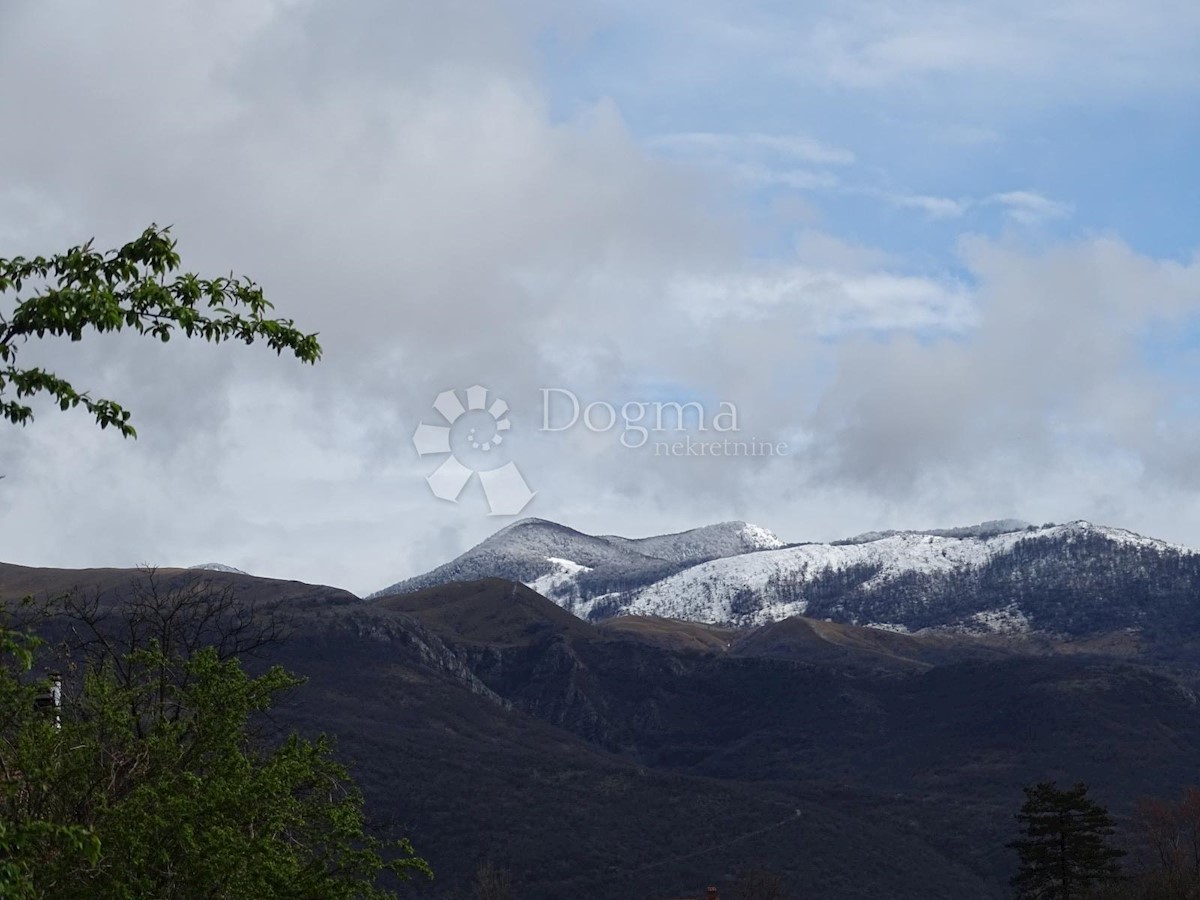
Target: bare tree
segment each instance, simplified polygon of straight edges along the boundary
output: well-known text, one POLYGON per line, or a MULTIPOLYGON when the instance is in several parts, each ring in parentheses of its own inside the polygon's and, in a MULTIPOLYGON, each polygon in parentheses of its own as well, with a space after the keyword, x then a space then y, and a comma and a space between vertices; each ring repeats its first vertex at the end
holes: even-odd
POLYGON ((166 573, 147 566, 128 584, 114 588, 71 592, 50 602, 47 613, 65 634, 59 645, 66 663, 71 666, 81 661, 90 668, 110 668, 119 683, 127 687, 148 682, 158 685, 158 706, 154 711, 155 717, 176 720, 184 711, 172 707, 170 697, 178 695, 169 688, 184 686, 190 677, 186 663, 203 647, 213 647, 221 660, 256 658, 286 637, 289 622, 277 606, 261 604, 252 597, 238 595, 237 585, 202 572, 166 573))
POLYGON ((515 896, 513 891, 510 874, 505 870, 499 868, 489 860, 483 863, 477 868, 473 887, 475 900, 514 900, 515 896))
POLYGON ((78 624, 73 633, 82 639, 79 648, 104 655, 123 654, 156 642, 166 655, 190 655, 203 646, 215 646, 221 659, 255 655, 284 637, 284 624, 276 609, 269 609, 247 597, 239 597, 234 582, 219 583, 207 573, 189 571, 182 574, 164 574, 154 567, 144 567, 126 587, 107 591, 95 589, 85 594, 74 592, 60 598, 59 612, 78 624))
POLYGON ((1177 800, 1143 799, 1138 802, 1136 820, 1140 834, 1146 871, 1140 881, 1145 897, 1169 900, 1195 900, 1200 897, 1200 787, 1187 787, 1177 800))

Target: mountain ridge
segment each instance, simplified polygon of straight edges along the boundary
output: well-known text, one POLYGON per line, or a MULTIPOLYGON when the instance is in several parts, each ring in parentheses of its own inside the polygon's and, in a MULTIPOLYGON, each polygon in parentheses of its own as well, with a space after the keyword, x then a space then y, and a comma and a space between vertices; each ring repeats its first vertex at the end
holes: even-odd
POLYGON ((722 523, 679 533, 638 539, 589 535, 546 520, 528 519, 511 524, 449 563, 371 595, 375 597, 456 581, 498 577, 520 582, 583 619, 597 621, 624 615, 656 616, 739 628, 779 621, 798 615, 907 633, 928 629, 983 634, 1037 633, 1072 636, 1126 629, 1200 628, 1200 553, 1190 548, 1085 520, 1036 526, 1012 518, 946 529, 870 532, 839 541, 787 544, 765 529, 742 522, 722 523))
POLYGON ((696 562, 763 549, 783 547, 785 543, 767 530, 741 521, 725 522, 671 534, 634 538, 611 535, 591 535, 552 521, 536 518, 525 518, 509 524, 454 559, 425 574, 405 579, 368 595, 368 599, 404 593, 454 581, 471 581, 489 577, 499 577, 533 586, 540 578, 552 579, 541 584, 544 589, 557 584, 556 576, 598 572, 592 580, 601 580, 606 573, 618 573, 621 579, 647 581, 696 562))

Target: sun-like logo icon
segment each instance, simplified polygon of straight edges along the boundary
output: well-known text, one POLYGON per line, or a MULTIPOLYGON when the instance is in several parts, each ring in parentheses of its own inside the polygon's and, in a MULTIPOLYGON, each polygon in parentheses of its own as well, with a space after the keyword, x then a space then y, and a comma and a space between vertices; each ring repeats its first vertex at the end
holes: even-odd
POLYGON ((478 475, 492 515, 516 515, 526 507, 534 495, 514 462, 502 460, 499 450, 506 449, 505 440, 511 428, 507 403, 498 397, 488 406, 488 390, 479 384, 465 389, 465 406, 457 390, 447 390, 437 395, 432 406, 446 424, 419 424, 412 439, 419 455, 450 454, 426 479, 434 496, 456 503, 472 476, 478 475))

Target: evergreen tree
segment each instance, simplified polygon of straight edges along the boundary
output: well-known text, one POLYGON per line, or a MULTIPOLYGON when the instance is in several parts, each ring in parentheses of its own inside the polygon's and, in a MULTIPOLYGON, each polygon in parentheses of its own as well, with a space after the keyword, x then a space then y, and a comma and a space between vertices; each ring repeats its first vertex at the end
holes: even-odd
POLYGON ((1016 817, 1022 828, 1023 837, 1009 844, 1020 856, 1021 868, 1012 881, 1018 897, 1033 900, 1079 900, 1093 887, 1119 877, 1119 860, 1125 852, 1109 845, 1108 840, 1113 832, 1113 821, 1105 808, 1087 798, 1088 787, 1081 782, 1069 789, 1059 790, 1054 782, 1048 781, 1024 788, 1026 799, 1016 817))

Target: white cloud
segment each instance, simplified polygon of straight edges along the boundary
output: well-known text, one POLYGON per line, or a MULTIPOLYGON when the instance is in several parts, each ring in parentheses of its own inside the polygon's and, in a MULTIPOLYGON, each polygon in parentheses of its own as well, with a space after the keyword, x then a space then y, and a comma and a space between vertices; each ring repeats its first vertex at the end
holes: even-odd
MULTIPOLYGON (((986 78, 992 84, 1039 85, 1040 92, 1010 97, 1010 102, 1027 106, 1066 96, 1091 96, 1098 90, 1140 93, 1197 86, 1197 72, 1185 62, 1194 56, 1200 39, 1200 13, 1194 5, 1167 0, 1138 3, 1126 0, 1096 3, 1071 0, 1047 4, 1023 0, 988 0, 966 4, 949 4, 932 0, 900 5, 853 0, 814 5, 803 16, 773 16, 760 21, 755 52, 760 58, 789 54, 792 68, 847 87, 890 90, 899 85, 920 81, 958 79, 970 90, 980 90, 986 78), (1104 60, 1104 66, 1079 66, 1079 59, 1104 60)), ((733 7, 723 7, 733 17, 733 7)))
POLYGON ((1051 476, 1063 479, 1052 495, 1081 501, 1083 483, 1066 473, 1114 468, 1126 514, 1140 502, 1128 473, 1156 484, 1175 476, 1153 461, 1164 437, 1190 442, 1191 425, 1167 415, 1171 396, 1184 386, 1151 374, 1144 365, 1142 339, 1151 324, 1182 321, 1200 312, 1200 267, 1144 258, 1116 240, 1096 240, 1061 246, 1037 255, 978 237, 964 243, 964 259, 976 280, 978 326, 963 340, 918 341, 902 336, 885 343, 849 342, 842 349, 838 376, 824 399, 821 419, 826 463, 843 478, 909 497, 921 494, 931 478, 951 479, 969 496, 971 478, 982 477, 990 492, 1002 478, 1013 496, 1035 500, 1031 485, 1042 491, 1051 476))
POLYGON ((858 167, 853 153, 826 145, 805 136, 764 134, 754 132, 738 133, 689 132, 651 137, 647 143, 651 148, 665 152, 673 158, 695 160, 714 167, 742 184, 758 188, 782 188, 798 191, 871 197, 896 208, 915 210, 932 220, 958 219, 981 207, 1000 206, 1009 220, 1025 226, 1034 226, 1050 220, 1070 216, 1071 205, 1052 200, 1034 191, 1016 190, 995 193, 981 199, 967 196, 955 198, 878 186, 880 172, 858 167), (812 168, 823 163, 837 168, 812 168))
MULTIPOLYGON (((152 220, 173 223, 188 267, 257 276, 281 313, 322 334, 327 359, 310 369, 253 349, 102 341, 28 349, 95 391, 128 401, 143 437, 133 444, 96 431, 82 416, 47 413, 0 444, 0 535, 7 559, 28 564, 85 565, 222 561, 258 572, 372 589, 428 565, 497 526, 467 499, 456 508, 429 497, 410 435, 438 391, 482 381, 512 403, 516 447, 539 493, 531 512, 602 532, 648 532, 737 517, 759 519, 797 540, 902 523, 939 524, 1011 514, 1050 518, 1089 514, 1200 544, 1200 510, 1191 499, 1143 508, 1189 478, 1196 422, 1174 408, 1182 387, 1140 365, 1138 338, 1156 320, 1172 323, 1198 311, 1197 269, 1139 255, 1117 240, 1052 245, 1035 252, 980 238, 965 241, 959 276, 818 229, 820 212, 809 205, 776 208, 792 252, 758 253, 754 220, 732 207, 722 174, 689 163, 714 161, 745 181, 834 194, 888 181, 845 150, 789 131, 689 131, 647 151, 631 134, 621 109, 602 97, 563 114, 551 99, 530 51, 536 22, 514 21, 493 5, 219 3, 200 11, 148 2, 103 9, 7 5, 0 14, 0 82, 29 87, 0 94, 3 121, 43 123, 0 145, 0 253, 56 250, 96 233, 102 246, 127 238, 152 220), (791 440, 794 455, 758 464, 657 459, 620 450, 612 436, 537 434, 537 388, 557 384, 612 403, 654 391, 737 402, 747 434, 791 440)), ((831 35, 859 71, 946 71, 973 64, 943 46, 922 65, 915 50, 930 43, 885 9, 879 24, 831 35)), ((949 200, 923 184, 920 191, 870 189, 878 199, 949 220, 989 203, 1026 223, 1066 212, 1064 205, 1027 190, 949 200)), ((767 38, 750 23, 735 34, 711 32, 744 48, 767 38)), ((978 29, 980 20, 967 11, 947 29, 978 29)))
POLYGON ((834 190, 841 182, 838 176, 828 171, 816 171, 792 168, 775 168, 753 163, 742 163, 731 166, 730 170, 736 179, 745 184, 757 187, 782 187, 799 191, 834 190))
POLYGON ((650 146, 682 155, 694 155, 711 158, 740 160, 750 157, 766 155, 786 160, 829 165, 847 165, 856 161, 852 151, 827 145, 808 136, 767 134, 753 132, 739 133, 688 132, 654 136, 648 142, 650 146))
POLYGON ((678 307, 716 331, 729 326, 731 320, 750 317, 771 318, 778 315, 781 307, 789 307, 788 319, 798 341, 847 337, 853 333, 902 332, 964 333, 974 325, 975 313, 970 294, 963 286, 923 277, 892 274, 885 270, 851 271, 795 265, 732 273, 724 279, 681 278, 671 289, 678 307))
POLYGON ((887 194, 887 199, 898 207, 917 209, 927 214, 930 218, 939 219, 960 218, 969 208, 969 202, 942 197, 918 194, 887 194))
POLYGON ((1013 220, 1023 225, 1032 226, 1051 220, 1069 216, 1073 208, 1068 204, 1051 200, 1036 192, 1025 190, 1018 190, 995 194, 987 198, 984 203, 998 205, 1004 208, 1005 214, 1013 220))
MULTIPOLYGON (((52 5, 5 12, 0 80, 36 85, 36 90, 0 94, 0 113, 16 122, 53 107, 48 124, 0 147, 0 231, 14 252, 50 252, 97 234, 101 247, 129 238, 152 220, 174 223, 185 265, 213 274, 234 270, 260 279, 280 313, 321 334, 326 358, 311 370, 248 348, 158 347, 129 340, 29 347, 26 358, 45 361, 98 395, 114 395, 132 408, 142 438, 134 445, 91 430, 81 416, 42 414, 34 427, 8 436, 0 462, 10 474, 0 495, 7 557, 27 562, 75 564, 224 559, 256 572, 295 559, 294 575, 367 589, 413 564, 406 549, 429 517, 464 524, 429 498, 414 458, 400 480, 383 474, 410 455, 409 433, 436 390, 485 378, 518 391, 544 381, 543 337, 589 317, 584 280, 612 271, 624 281, 651 279, 689 260, 729 253, 722 226, 701 215, 706 192, 695 180, 637 148, 612 104, 598 102, 568 121, 553 121, 507 23, 485 4, 466 17, 476 32, 464 33, 455 15, 418 4, 383 4, 361 18, 317 5, 247 7, 229 2, 200 15, 158 4, 131 5, 127 15, 79 10, 70 29, 55 28, 52 5), (29 208, 56 210, 53 216, 29 217, 29 208)), ((630 321, 638 311, 618 294, 603 297, 614 323, 630 321)))
POLYGON ((753 132, 742 133, 689 132, 654 136, 646 141, 647 146, 670 159, 691 161, 729 175, 739 183, 759 188, 778 187, 801 191, 828 190, 835 188, 840 182, 839 176, 826 167, 847 167, 855 162, 854 154, 844 149, 829 146, 807 136, 766 134, 753 132))

